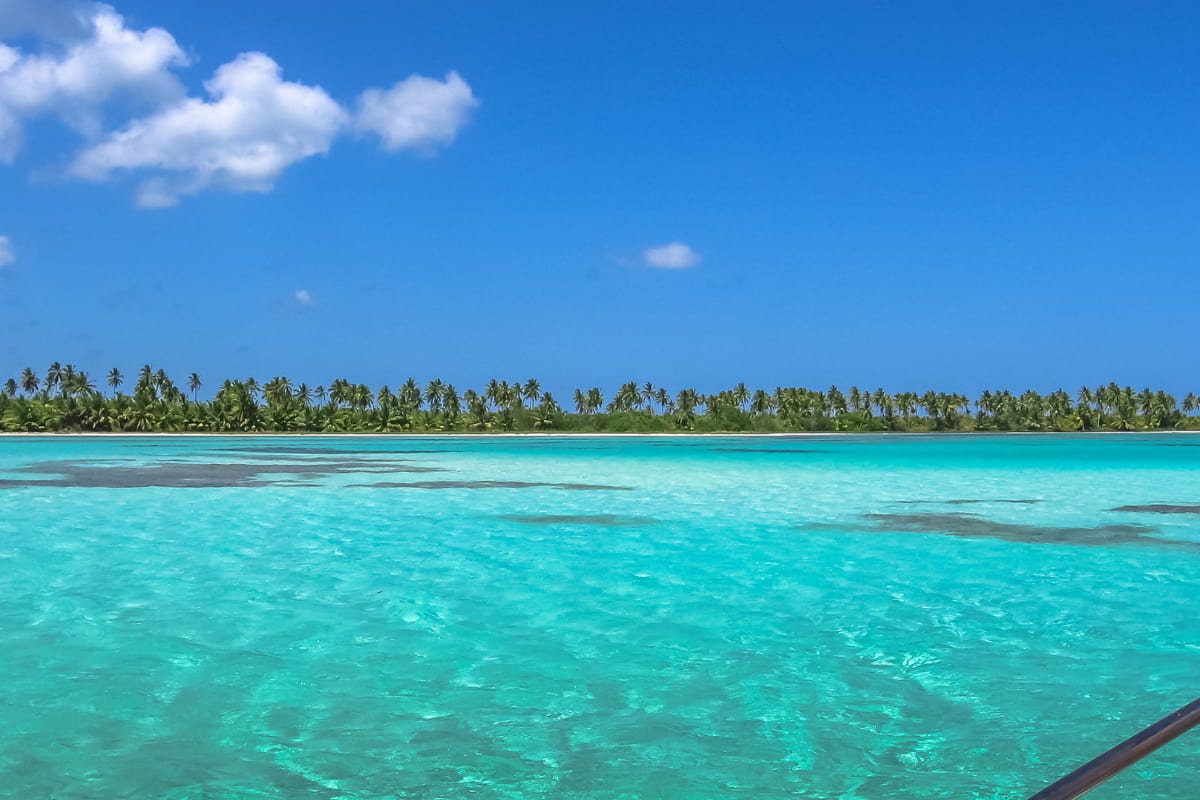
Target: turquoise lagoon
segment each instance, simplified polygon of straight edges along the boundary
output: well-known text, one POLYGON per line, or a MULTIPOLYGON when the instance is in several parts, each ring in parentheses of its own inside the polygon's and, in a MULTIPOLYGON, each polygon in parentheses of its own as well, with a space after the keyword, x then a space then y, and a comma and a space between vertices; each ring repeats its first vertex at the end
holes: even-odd
MULTIPOLYGON (((863 798, 1022 798, 1200 693, 1200 438, 1183 435, 843 436, 788 437, 325 438, 291 437, 3 438, 0 442, 0 796, 18 798, 863 798)), ((1091 798, 1195 799, 1200 789, 1200 732, 1192 732, 1095 792, 1091 798)))

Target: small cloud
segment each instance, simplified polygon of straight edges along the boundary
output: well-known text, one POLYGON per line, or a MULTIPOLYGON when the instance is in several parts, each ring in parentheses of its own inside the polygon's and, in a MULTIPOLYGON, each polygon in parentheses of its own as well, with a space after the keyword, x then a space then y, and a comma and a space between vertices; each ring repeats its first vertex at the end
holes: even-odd
POLYGON ((303 306, 310 306, 316 302, 307 289, 299 289, 294 292, 294 298, 296 302, 303 306))
POLYGON ((0 236, 0 268, 6 267, 15 261, 15 255, 12 249, 9 236, 0 236))
POLYGON ((418 75, 413 75, 385 90, 369 89, 360 96, 354 124, 358 130, 378 134, 385 150, 391 152, 403 149, 413 149, 430 153, 438 146, 452 144, 460 128, 466 124, 471 110, 479 103, 469 86, 457 72, 450 71, 442 81, 418 75))
POLYGON ((671 269, 689 268, 697 264, 701 257, 688 246, 681 242, 674 242, 660 247, 650 248, 644 251, 644 258, 646 265, 654 268, 671 269))
POLYGON ((140 208, 166 208, 173 207, 179 204, 179 198, 169 182, 163 177, 145 179, 137 189, 136 198, 136 205, 140 208))

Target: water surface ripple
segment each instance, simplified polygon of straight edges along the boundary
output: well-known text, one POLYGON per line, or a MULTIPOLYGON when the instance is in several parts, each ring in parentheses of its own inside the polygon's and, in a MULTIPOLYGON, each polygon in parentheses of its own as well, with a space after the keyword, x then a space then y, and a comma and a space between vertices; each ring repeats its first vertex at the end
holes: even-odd
MULTIPOLYGON (((803 438, 348 438, 312 437, 0 438, 0 796, 19 798, 697 798, 1020 798, 1200 694, 1200 454, 1183 435, 1091 436, 838 436, 803 438), (437 481, 402 473, 436 471, 437 481)), ((1200 781, 1200 735, 1193 732, 1088 797, 1194 800, 1200 781)))

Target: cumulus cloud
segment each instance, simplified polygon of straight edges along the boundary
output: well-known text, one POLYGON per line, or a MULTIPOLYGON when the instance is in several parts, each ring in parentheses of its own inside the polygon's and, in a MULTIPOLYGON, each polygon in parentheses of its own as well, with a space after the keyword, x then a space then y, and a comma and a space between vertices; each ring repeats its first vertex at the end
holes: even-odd
POLYGON ((466 124, 470 111, 479 104, 470 87, 457 72, 451 71, 441 80, 413 75, 387 89, 369 89, 360 95, 354 123, 357 130, 378 134, 385 149, 392 152, 402 149, 433 150, 438 146, 452 143, 461 127, 466 124))
POLYGON ((113 171, 146 168, 171 174, 144 181, 139 191, 139 205, 153 207, 173 205, 181 195, 192 194, 213 186, 236 191, 269 192, 285 167, 314 155, 326 153, 347 119, 344 111, 323 89, 282 80, 280 66, 263 53, 247 53, 220 67, 213 78, 204 85, 212 100, 189 98, 154 115, 138 120, 80 154, 73 168, 75 175, 94 180, 106 179, 113 171))
POLYGON ((9 237, 5 235, 0 235, 0 269, 12 264, 15 260, 15 255, 12 249, 9 237))
POLYGON ((678 269, 692 267, 699 262, 700 256, 687 245, 681 242, 674 242, 663 246, 646 249, 643 254, 645 263, 649 267, 668 269, 678 269))
POLYGON ((138 31, 127 28, 123 18, 108 6, 96 6, 82 21, 87 36, 67 45, 58 52, 26 54, 16 48, 0 44, 0 160, 10 163, 21 145, 22 119, 45 113, 56 114, 74 128, 88 135, 99 132, 102 105, 116 97, 126 97, 138 103, 156 103, 183 95, 183 86, 170 69, 188 64, 187 57, 169 33, 159 28, 138 31))
POLYGON ((453 70, 440 80, 414 74, 386 89, 368 89, 360 95, 353 114, 317 86, 283 80, 281 66, 264 53, 248 52, 219 67, 204 87, 207 97, 189 97, 174 71, 190 62, 171 34, 160 28, 132 30, 112 7, 100 4, 79 5, 66 0, 0 0, 0 37, 12 33, 36 36, 44 47, 30 54, 0 42, 0 162, 11 164, 21 147, 25 121, 40 114, 55 114, 85 137, 86 144, 71 164, 71 176, 99 181, 130 171, 142 176, 136 199, 141 207, 173 206, 183 197, 208 189, 269 192, 287 166, 329 151, 336 138, 353 132, 377 134, 385 151, 408 149, 428 153, 453 142, 478 102, 466 81, 453 70), (129 120, 129 102, 123 106, 126 122, 114 125, 105 117, 121 109, 121 99, 142 105, 142 117, 129 120))
POLYGON ((303 306, 308 306, 313 305, 315 301, 307 289, 297 289, 294 293, 294 298, 296 302, 303 306))

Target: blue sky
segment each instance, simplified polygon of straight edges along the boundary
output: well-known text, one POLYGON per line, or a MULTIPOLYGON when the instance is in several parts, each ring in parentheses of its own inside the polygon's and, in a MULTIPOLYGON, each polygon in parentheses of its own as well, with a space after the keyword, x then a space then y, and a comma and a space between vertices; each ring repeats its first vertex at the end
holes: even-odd
POLYGON ((99 374, 116 365, 129 374, 146 362, 181 377, 289 376, 313 385, 341 377, 374 385, 440 377, 462 387, 535 376, 554 391, 633 380, 711 391, 734 383, 976 391, 986 386, 1045 390, 1111 381, 1195 392, 1200 114, 1200 7, 1192 3, 996 4, 563 3, 235 2, 81 4, 0 0, 0 151, 0 304, 0 378, 59 359, 99 374), (98 19, 118 26, 103 50, 98 19))

